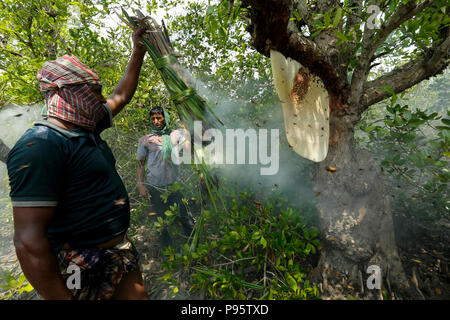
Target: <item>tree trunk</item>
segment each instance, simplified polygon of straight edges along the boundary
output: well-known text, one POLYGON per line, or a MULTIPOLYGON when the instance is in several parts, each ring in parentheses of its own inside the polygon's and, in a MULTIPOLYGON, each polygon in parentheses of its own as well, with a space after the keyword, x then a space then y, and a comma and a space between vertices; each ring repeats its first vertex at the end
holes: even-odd
POLYGON ((10 149, 0 138, 0 161, 6 163, 7 156, 10 150, 10 149))
POLYGON ((330 118, 330 143, 327 158, 316 166, 314 176, 316 192, 320 192, 320 202, 318 206, 321 235, 323 246, 319 263, 310 278, 319 285, 323 297, 348 299, 347 294, 360 298, 383 299, 382 290, 386 291, 388 298, 392 297, 405 299, 421 297, 408 282, 400 260, 395 241, 393 221, 390 206, 390 200, 383 172, 380 167, 366 150, 357 150, 354 143, 354 122, 350 116, 338 117, 334 111, 330 118), (366 284, 368 276, 367 269, 371 264, 381 267, 381 290, 369 290, 366 284), (334 172, 329 167, 337 168, 334 172))

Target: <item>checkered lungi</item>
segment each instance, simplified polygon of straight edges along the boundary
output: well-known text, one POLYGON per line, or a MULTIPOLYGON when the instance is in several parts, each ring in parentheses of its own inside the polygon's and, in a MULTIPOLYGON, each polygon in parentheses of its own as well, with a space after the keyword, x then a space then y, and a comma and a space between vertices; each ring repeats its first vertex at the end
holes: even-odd
POLYGON ((70 265, 74 264, 80 268, 80 288, 69 289, 77 300, 107 300, 111 298, 124 275, 134 270, 138 265, 139 254, 133 245, 126 236, 121 243, 111 248, 99 248, 95 247, 86 249, 63 249, 58 253, 57 258, 62 276, 67 283, 68 278, 75 274, 74 270, 68 269, 70 265))

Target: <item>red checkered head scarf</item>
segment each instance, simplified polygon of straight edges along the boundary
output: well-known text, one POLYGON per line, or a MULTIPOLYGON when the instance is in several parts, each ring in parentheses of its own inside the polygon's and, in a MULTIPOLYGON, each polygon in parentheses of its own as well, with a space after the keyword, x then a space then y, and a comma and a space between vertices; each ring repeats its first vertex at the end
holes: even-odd
POLYGON ((101 88, 101 84, 97 75, 74 56, 69 56, 65 55, 55 60, 45 62, 43 68, 38 71, 37 76, 39 82, 40 90, 45 93, 46 107, 46 116, 54 117, 82 127, 91 131, 95 129, 96 125, 107 113, 107 111, 95 92, 95 90, 101 88))

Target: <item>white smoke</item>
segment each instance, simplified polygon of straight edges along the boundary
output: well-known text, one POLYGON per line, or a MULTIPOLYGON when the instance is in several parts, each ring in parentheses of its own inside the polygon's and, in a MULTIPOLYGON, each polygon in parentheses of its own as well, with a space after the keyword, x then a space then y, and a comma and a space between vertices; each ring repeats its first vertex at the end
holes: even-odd
MULTIPOLYGON (((222 164, 213 166, 221 177, 229 182, 236 183, 238 187, 245 191, 250 186, 254 191, 275 192, 280 192, 293 203, 299 203, 305 201, 316 200, 307 173, 310 169, 311 162, 298 156, 288 145, 284 133, 284 127, 281 104, 274 91, 273 100, 273 107, 262 116, 258 119, 251 119, 251 108, 256 108, 257 104, 252 99, 265 89, 258 84, 251 82, 243 85, 248 93, 248 97, 240 98, 230 97, 227 92, 216 90, 194 76, 188 69, 178 66, 178 71, 182 72, 182 77, 190 87, 194 88, 200 96, 206 99, 219 119, 224 122, 226 128, 216 128, 224 133, 228 129, 256 130, 258 132, 263 129, 271 130, 276 129, 280 131, 280 160, 278 174, 263 176, 260 170, 267 166, 261 165, 258 157, 258 164, 250 165, 248 161, 249 154, 246 155, 247 159, 246 165, 232 165, 222 164)), ((247 154, 253 146, 247 144, 247 154)))
MULTIPOLYGON (((0 110, 0 139, 8 146, 12 148, 15 143, 22 135, 26 130, 32 126, 33 122, 40 118, 40 112, 42 108, 42 105, 26 106, 21 106, 14 104, 12 104, 0 110)), ((6 183, 6 175, 7 177, 6 166, 4 163, 0 162, 0 195, 4 194, 7 188, 6 183)))
POLYGON ((40 113, 43 105, 25 106, 21 106, 14 104, 12 104, 0 110, 0 137, 8 146, 12 147, 13 145, 27 129, 31 127, 34 121, 38 120, 40 117, 40 113))
MULTIPOLYGON (((26 106, 21 106, 14 104, 12 104, 0 110, 0 139, 8 146, 12 148, 15 143, 22 135, 26 130, 32 126, 33 122, 40 118, 40 112, 42 108, 42 105, 26 106)), ((2 162, 0 162, 0 193, 1 203, 3 203, 4 198, 8 196, 9 189, 8 185, 6 165, 2 162)))

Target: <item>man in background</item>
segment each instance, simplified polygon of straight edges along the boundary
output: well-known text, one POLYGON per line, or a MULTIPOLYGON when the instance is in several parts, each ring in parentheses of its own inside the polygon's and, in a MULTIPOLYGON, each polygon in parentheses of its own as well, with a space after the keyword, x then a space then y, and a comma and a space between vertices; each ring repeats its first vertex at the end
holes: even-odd
MULTIPOLYGON (((179 174, 179 168, 172 160, 172 151, 175 146, 182 145, 183 152, 190 152, 190 138, 188 132, 182 129, 172 130, 170 126, 170 115, 161 107, 156 107, 150 110, 151 129, 150 133, 140 138, 138 143, 137 154, 138 165, 137 172, 138 187, 140 195, 145 198, 150 200, 153 210, 158 214, 164 218, 164 214, 172 205, 176 204, 179 209, 179 221, 181 222, 185 236, 189 237, 193 229, 194 223, 193 219, 182 200, 184 195, 179 191, 171 192, 168 197, 166 203, 161 198, 161 194, 167 192, 169 187, 175 183, 179 174), (147 159, 147 175, 145 179, 145 163, 147 159)), ((162 247, 166 247, 171 244, 171 238, 166 228, 164 228, 160 239, 162 247)))

